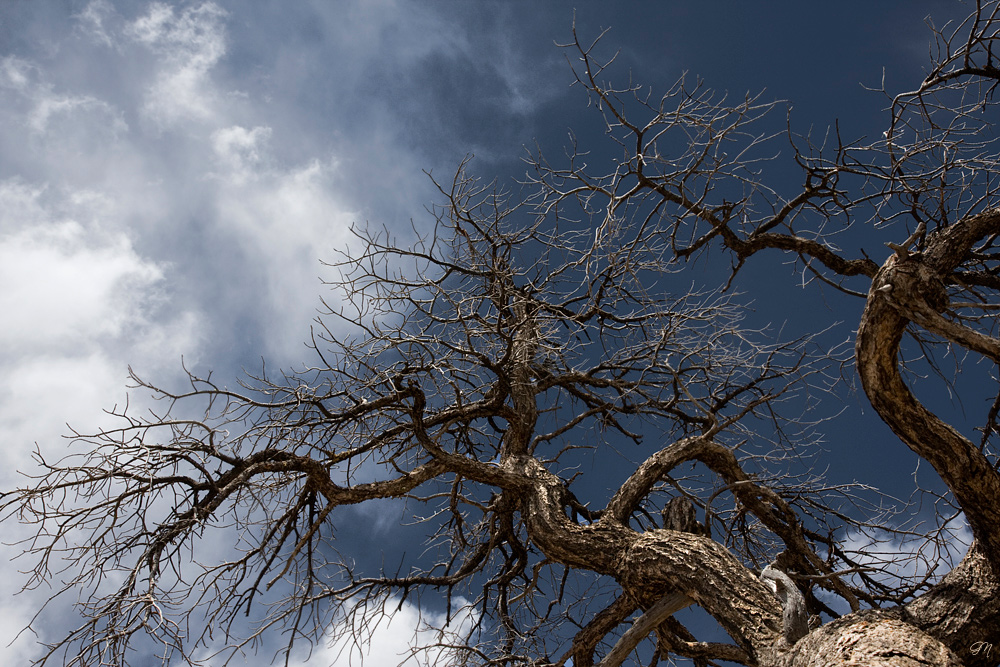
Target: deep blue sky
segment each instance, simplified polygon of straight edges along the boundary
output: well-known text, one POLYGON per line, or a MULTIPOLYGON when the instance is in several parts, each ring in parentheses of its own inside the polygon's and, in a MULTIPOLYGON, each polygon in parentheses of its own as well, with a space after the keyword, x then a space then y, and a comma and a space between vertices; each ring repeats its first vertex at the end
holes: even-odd
MULTIPOLYGON (((400 0, 157 2, 130 0, 6 0, 0 7, 0 303, 0 438, 7 486, 15 468, 28 469, 31 444, 57 449, 67 421, 84 430, 100 420, 100 409, 123 399, 126 364, 167 384, 177 380, 181 354, 191 366, 231 379, 263 357, 276 366, 304 361, 304 341, 321 292, 319 260, 343 245, 348 224, 366 220, 398 229, 405 240, 410 219, 424 227, 434 195, 422 169, 447 177, 467 153, 475 153, 474 172, 507 181, 523 173, 523 147, 536 141, 552 156, 560 151, 571 128, 603 160, 600 117, 587 106, 556 43, 568 41, 574 14, 580 37, 591 38, 610 25, 603 48, 621 51, 616 72, 662 91, 684 72, 738 98, 749 92, 789 101, 793 129, 820 133, 838 118, 843 136, 879 136, 885 124, 885 100, 862 85, 897 91, 917 86, 928 61, 928 13, 940 25, 969 11, 956 0, 892 2, 597 2, 489 2, 400 0)), ((890 489, 905 494, 912 463, 903 447, 872 421, 841 421, 828 432, 830 474, 836 479, 893 477, 890 489), (854 465, 861 452, 869 459, 863 470, 854 465)), ((0 576, 0 662, 20 665, 33 650, 28 637, 5 647, 27 619, 35 595, 9 602, 17 577, 0 576)), ((756 321, 781 325, 790 309, 816 308, 818 291, 785 290, 779 299, 758 299, 756 321)), ((816 322, 844 321, 843 338, 849 337, 861 305, 827 294, 834 311, 817 310, 816 322)), ((748 287, 786 270, 766 261, 749 267, 748 287)), ((373 511, 382 539, 391 539, 394 518, 373 511)))

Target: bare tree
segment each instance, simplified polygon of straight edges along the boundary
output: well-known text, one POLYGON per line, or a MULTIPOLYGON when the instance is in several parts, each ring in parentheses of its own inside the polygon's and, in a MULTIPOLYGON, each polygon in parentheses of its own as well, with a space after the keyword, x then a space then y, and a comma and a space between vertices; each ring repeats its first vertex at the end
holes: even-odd
POLYGON ((1000 631, 1000 474, 995 453, 1000 393, 986 412, 976 439, 940 419, 911 393, 912 385, 947 381, 944 364, 958 352, 1000 362, 995 316, 1000 285, 997 149, 989 121, 1000 71, 991 59, 1000 5, 982 1, 964 24, 933 29, 937 45, 933 69, 915 91, 889 98, 887 132, 875 142, 845 141, 834 131, 818 143, 773 123, 778 105, 751 96, 733 103, 683 79, 658 99, 638 86, 608 83, 613 61, 573 36, 574 69, 621 154, 604 174, 575 151, 557 165, 538 153, 518 195, 478 182, 463 169, 444 187, 433 233, 405 249, 383 231, 356 229, 356 241, 338 264, 340 293, 313 335, 316 364, 276 376, 262 372, 234 391, 193 375, 182 393, 134 379, 163 402, 161 412, 116 411, 119 427, 77 436, 75 453, 52 463, 40 451, 34 482, 3 496, 4 515, 38 527, 25 549, 35 561, 31 586, 62 579, 61 593, 79 595, 83 624, 50 650, 42 663, 127 665, 132 646, 152 637, 164 654, 191 661, 222 643, 227 659, 260 645, 267 632, 285 633, 284 653, 326 638, 334 626, 363 635, 387 599, 432 598, 472 600, 476 622, 437 644, 468 664, 586 665, 688 658, 696 665, 998 665, 1000 631), (937 525, 918 529, 887 510, 874 488, 826 486, 800 462, 823 427, 822 407, 842 389, 841 369, 858 374, 867 399, 902 442, 933 467, 948 490, 937 525), (852 362, 818 335, 793 341, 746 327, 740 273, 748 261, 795 260, 814 282, 854 295, 862 307, 852 362), (429 536, 424 553, 394 569, 371 571, 334 551, 337 507, 403 498, 429 536), (847 534, 912 544, 926 567, 908 576, 850 546, 847 534), (731 637, 732 643, 702 641, 673 614, 690 604, 703 608, 731 637), (964 558, 942 577, 953 519, 946 507, 962 511, 975 539, 964 558), (803 186, 790 194, 764 180, 778 145, 788 146, 803 186), (710 252, 733 258, 721 287, 689 268, 710 252), (870 244, 872 226, 895 237, 888 248, 842 251, 870 244), (605 460, 615 455, 635 461, 619 479, 605 460), (236 547, 220 556, 213 535, 237 535, 236 547))

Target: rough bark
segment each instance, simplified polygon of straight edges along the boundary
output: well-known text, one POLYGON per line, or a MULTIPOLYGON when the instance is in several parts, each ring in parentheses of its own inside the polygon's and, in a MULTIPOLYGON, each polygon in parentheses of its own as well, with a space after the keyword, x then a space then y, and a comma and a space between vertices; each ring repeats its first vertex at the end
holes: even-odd
POLYGON ((772 663, 776 667, 963 667, 959 657, 940 641, 910 624, 900 620, 891 612, 869 610, 855 613, 832 622, 812 632, 772 663))
POLYGON ((610 513, 593 525, 581 526, 570 521, 563 510, 561 481, 532 458, 521 460, 525 476, 535 481, 525 495, 524 513, 534 542, 553 560, 613 576, 638 607, 648 609, 669 593, 683 593, 720 622, 750 656, 762 656, 770 652, 782 637, 782 610, 778 601, 765 584, 720 544, 704 536, 669 530, 654 530, 638 533, 617 522, 610 513))
POLYGON ((989 667, 998 663, 994 658, 977 649, 1000 629, 996 600, 997 584, 984 557, 976 550, 938 586, 902 610, 855 612, 802 636, 801 629, 790 633, 781 603, 771 590, 721 545, 702 535, 671 530, 651 530, 640 534, 617 522, 611 514, 589 526, 578 525, 565 516, 563 482, 529 456, 506 463, 507 469, 533 481, 524 488, 524 513, 535 542, 551 559, 613 576, 626 592, 611 608, 617 611, 595 630, 593 638, 573 654, 587 664, 599 637, 624 620, 633 608, 650 609, 667 595, 686 595, 720 622, 752 663, 762 667, 857 665, 904 667, 928 665, 989 667))
POLYGON ((695 508, 690 499, 683 496, 679 496, 672 499, 666 504, 661 513, 663 528, 669 530, 698 534, 702 533, 702 526, 698 522, 695 508))
MULTIPOLYGON (((956 223, 944 231, 929 238, 927 250, 922 254, 895 253, 885 262, 873 281, 856 339, 856 357, 863 388, 877 413, 906 445, 932 465, 965 511, 967 520, 986 558, 996 571, 1000 564, 1000 478, 987 459, 972 442, 921 404, 906 386, 899 369, 900 343, 909 322, 947 322, 937 314, 947 308, 948 300, 945 285, 954 279, 953 273, 966 257, 975 243, 986 235, 1000 232, 1000 211, 991 211, 956 223)), ((962 343, 975 337, 960 325, 948 322, 956 332, 966 334, 962 343)))
POLYGON ((716 619, 750 656, 759 656, 772 649, 782 636, 782 610, 778 601, 767 587, 721 545, 705 537, 672 531, 654 530, 638 535, 621 557, 617 579, 644 607, 650 606, 666 592, 672 590, 684 592, 716 619))
POLYGON ((934 587, 902 608, 900 618, 935 637, 951 647, 967 667, 994 667, 1000 663, 1000 649, 993 647, 1000 639, 1000 581, 975 543, 963 560, 934 587))

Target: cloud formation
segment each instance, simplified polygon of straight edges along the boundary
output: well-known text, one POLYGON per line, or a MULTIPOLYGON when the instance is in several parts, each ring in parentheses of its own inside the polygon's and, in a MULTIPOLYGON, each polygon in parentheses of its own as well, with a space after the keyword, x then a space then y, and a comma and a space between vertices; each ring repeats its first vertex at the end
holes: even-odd
MULTIPOLYGON (((127 366, 168 386, 179 381, 182 355, 191 367, 214 367, 225 377, 238 377, 240 367, 262 356, 280 366, 303 361, 308 327, 318 305, 320 261, 344 244, 349 224, 379 211, 357 209, 378 191, 383 211, 403 209, 427 190, 426 181, 392 131, 382 129, 367 136, 302 117, 292 105, 272 97, 267 82, 226 59, 233 13, 214 2, 186 5, 93 0, 59 30, 59 49, 0 53, 0 148, 5 156, 0 168, 0 306, 6 324, 0 331, 0 433, 4 468, 0 481, 5 488, 21 482, 13 471, 31 469, 34 442, 51 456, 63 451, 67 425, 88 432, 103 423, 102 410, 124 401, 127 366), (394 180, 391 189, 364 179, 367 169, 394 180)), ((21 578, 3 564, 0 588, 0 663, 23 664, 38 652, 35 642, 59 636, 64 607, 55 606, 42 625, 14 640, 49 591, 40 589, 13 599, 21 578)), ((406 604, 390 625, 380 626, 371 664, 395 664, 407 645, 397 642, 417 631, 418 610, 406 604)), ((358 22, 379 21, 380 14, 358 7, 358 22)), ((132 407, 142 410, 145 397, 131 396, 132 407)), ((5 539, 18 537, 5 524, 5 539)))
POLYGON ((478 614, 461 598, 456 598, 456 610, 449 619, 445 613, 422 612, 412 603, 390 598, 381 607, 386 615, 374 620, 364 629, 355 629, 348 621, 330 631, 328 644, 303 653, 289 662, 295 667, 306 667, 310 665, 355 665, 362 664, 377 667, 418 667, 422 665, 451 664, 462 659, 445 646, 463 644, 464 637, 477 622, 478 614), (355 638, 370 635, 371 640, 359 646, 355 638), (429 647, 424 650, 415 649, 429 647))
POLYGON ((151 50, 159 59, 159 67, 154 80, 148 88, 143 111, 159 123, 168 126, 194 121, 211 121, 220 114, 218 94, 208 73, 225 54, 226 48, 222 22, 226 14, 219 6, 211 2, 186 8, 178 12, 171 6, 158 2, 150 5, 147 13, 128 25, 125 34, 151 50))

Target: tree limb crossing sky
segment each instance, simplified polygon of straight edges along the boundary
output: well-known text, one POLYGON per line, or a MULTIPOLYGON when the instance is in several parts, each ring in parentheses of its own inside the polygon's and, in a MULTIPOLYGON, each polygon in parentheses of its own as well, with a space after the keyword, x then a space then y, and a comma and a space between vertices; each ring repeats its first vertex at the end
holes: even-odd
MULTIPOLYGON (((228 383, 265 361, 273 369, 307 361, 306 341, 322 290, 320 261, 345 245, 351 222, 386 225, 405 243, 431 220, 423 208, 436 200, 425 169, 447 178, 466 154, 474 153, 473 172, 507 182, 525 169, 519 158, 535 141, 555 156, 574 128, 582 144, 600 127, 600 118, 574 87, 566 56, 554 43, 568 41, 574 14, 581 37, 591 39, 610 26, 605 48, 621 51, 618 71, 661 92, 684 72, 736 97, 766 89, 765 98, 789 100, 795 129, 821 133, 838 118, 844 136, 875 135, 883 129, 885 99, 861 85, 898 92, 920 81, 931 34, 922 22, 929 13, 939 25, 968 11, 957 1, 803 3, 799 0, 776 2, 465 2, 388 0, 161 2, 125 0, 6 0, 0 7, 0 433, 3 488, 17 482, 16 470, 31 470, 33 442, 54 456, 63 450, 67 423, 84 432, 100 423, 102 409, 124 401, 127 366, 163 385, 181 378, 181 360, 228 383)), ((0 663, 23 664, 36 652, 34 635, 18 634, 49 591, 43 589, 12 597, 22 582, 6 548, 0 566, 0 663)), ((379 543, 395 539, 397 517, 361 507, 354 518, 376 527, 362 538, 345 531, 339 547, 376 558, 379 543)), ((395 665, 416 623, 416 612, 407 605, 374 647, 370 665, 395 665)), ((75 620, 64 607, 53 607, 37 630, 42 640, 75 620)), ((248 664, 269 664, 271 654, 264 650, 248 664)), ((764 318, 775 307, 761 303, 764 318)))

